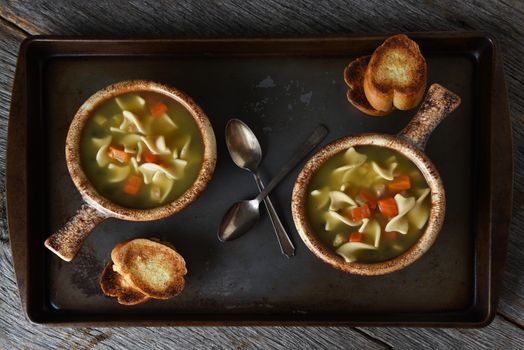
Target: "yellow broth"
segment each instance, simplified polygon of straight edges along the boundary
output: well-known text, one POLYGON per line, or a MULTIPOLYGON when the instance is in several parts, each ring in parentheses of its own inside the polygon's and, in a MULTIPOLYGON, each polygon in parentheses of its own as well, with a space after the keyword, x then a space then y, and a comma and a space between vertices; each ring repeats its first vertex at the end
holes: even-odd
MULTIPOLYGON (((384 147, 372 146, 358 146, 353 149, 359 154, 368 157, 363 163, 348 171, 340 171, 341 167, 345 166, 358 163, 342 152, 327 160, 314 175, 310 184, 306 203, 308 218, 311 226, 324 244, 344 257, 346 261, 369 262, 379 262, 391 259, 403 253, 417 241, 426 224, 429 214, 430 196, 428 186, 419 169, 407 158, 398 152, 384 147), (353 232, 358 232, 362 225, 351 226, 332 218, 334 216, 333 211, 352 222, 352 210, 355 205, 343 202, 334 202, 340 207, 330 208, 333 199, 326 200, 327 193, 333 191, 342 192, 355 201, 357 206, 367 205, 371 206, 360 193, 363 189, 377 200, 381 198, 391 198, 398 194, 405 198, 414 198, 417 207, 416 211, 404 215, 405 220, 401 217, 393 227, 397 227, 400 220, 408 221, 408 228, 406 234, 394 233, 386 233, 385 228, 391 218, 384 217, 377 205, 375 209, 370 208, 371 213, 369 220, 378 224, 366 227, 359 237, 358 233, 355 238, 360 238, 363 243, 375 247, 371 249, 353 249, 349 259, 337 250, 344 244, 348 243, 353 232), (402 175, 409 175, 411 188, 401 191, 393 191, 388 188, 388 184, 402 175), (394 179, 390 181, 383 178, 374 170, 371 162, 374 162, 383 169, 389 170, 393 163, 398 163, 392 172, 394 179), (370 234, 366 230, 373 227, 377 230, 380 225, 380 232, 379 238, 370 234), (422 193, 426 193, 426 198, 421 197, 422 193), (328 221, 336 224, 327 224, 328 221)), ((414 201, 409 199, 410 205, 414 201)))
POLYGON ((115 203, 125 207, 140 209, 157 207, 171 202, 180 196, 193 184, 197 177, 202 164, 203 144, 199 129, 189 111, 179 103, 164 95, 150 92, 134 92, 115 97, 106 102, 94 111, 86 123, 81 138, 80 152, 82 168, 95 189, 103 196, 115 203), (100 163, 96 157, 107 160, 106 155, 114 156, 110 147, 126 153, 125 157, 111 158, 107 164, 100 163), (110 136, 111 139, 106 151, 101 153, 100 149, 110 136), (146 163, 157 164, 162 170, 150 169, 151 165, 141 166, 146 163), (132 176, 142 179, 132 183, 132 176), (136 116, 137 124, 132 121, 136 116), (127 193, 135 191, 139 187, 137 193, 127 193), (157 152, 151 151, 153 147, 157 152))

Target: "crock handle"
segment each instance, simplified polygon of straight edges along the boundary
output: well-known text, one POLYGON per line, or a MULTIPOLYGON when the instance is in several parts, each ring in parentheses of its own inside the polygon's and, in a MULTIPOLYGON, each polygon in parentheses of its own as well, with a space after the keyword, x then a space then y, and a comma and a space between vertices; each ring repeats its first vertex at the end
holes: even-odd
POLYGON ((408 124, 398 135, 398 137, 413 144, 421 150, 425 148, 428 139, 432 132, 444 118, 457 108, 460 104, 461 100, 459 96, 438 84, 432 84, 429 88, 425 98, 418 111, 408 124))
POLYGON ((49 237, 44 243, 46 247, 62 259, 68 262, 72 260, 80 249, 84 241, 92 230, 101 222, 108 217, 96 209, 86 203, 83 203, 72 218, 60 229, 49 237))

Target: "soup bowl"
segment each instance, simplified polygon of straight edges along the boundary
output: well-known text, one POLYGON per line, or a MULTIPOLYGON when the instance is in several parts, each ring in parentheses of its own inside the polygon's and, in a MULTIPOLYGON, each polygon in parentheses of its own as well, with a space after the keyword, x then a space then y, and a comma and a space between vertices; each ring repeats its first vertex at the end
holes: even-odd
POLYGON ((73 217, 60 229, 49 237, 45 242, 45 246, 65 261, 71 261, 75 256, 90 232, 97 224, 110 217, 133 221, 146 221, 164 218, 176 213, 185 208, 199 196, 210 180, 214 171, 217 157, 215 136, 209 120, 201 108, 187 95, 179 90, 164 84, 141 80, 131 80, 113 84, 97 92, 85 101, 76 113, 70 125, 65 144, 65 152, 67 167, 74 184, 82 196, 83 202, 73 217), (82 133, 90 117, 102 105, 115 97, 132 92, 150 92, 162 95, 177 102, 187 110, 196 124, 202 141, 203 148, 200 169, 194 182, 178 197, 171 202, 160 206, 147 209, 138 209, 126 207, 115 203, 102 195, 97 191, 83 169, 80 155, 82 133))
POLYGON ((403 130, 396 136, 384 134, 364 134, 340 138, 320 149, 305 165, 299 174, 294 186, 292 197, 292 214, 295 225, 302 239, 306 245, 316 256, 329 265, 342 271, 359 275, 379 275, 389 273, 404 268, 422 256, 433 244, 443 224, 445 213, 445 194, 444 187, 437 169, 423 151, 430 135, 436 126, 450 113, 460 105, 460 97, 436 83, 429 88, 425 99, 417 113, 403 130), (325 162, 340 153, 353 146, 376 146, 391 149, 405 156, 419 169, 430 189, 430 209, 428 221, 423 228, 419 238, 414 244, 401 254, 386 261, 369 263, 357 262, 347 262, 333 250, 324 244, 312 227, 307 212, 307 203, 312 178, 325 162))

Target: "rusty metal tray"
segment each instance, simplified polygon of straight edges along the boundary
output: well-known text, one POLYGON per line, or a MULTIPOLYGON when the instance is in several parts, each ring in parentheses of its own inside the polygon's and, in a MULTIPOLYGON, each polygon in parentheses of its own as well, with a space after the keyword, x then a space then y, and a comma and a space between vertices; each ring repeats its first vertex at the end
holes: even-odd
POLYGON ((76 37, 33 37, 22 43, 17 66, 9 125, 7 185, 9 230, 20 296, 28 319, 36 323, 73 326, 182 325, 365 325, 470 327, 487 325, 494 317, 506 250, 509 220, 511 216, 512 168, 511 130, 501 58, 494 40, 486 33, 409 33, 420 45, 428 63, 428 83, 438 82, 461 95, 463 105, 437 128, 430 140, 426 151, 441 173, 447 192, 447 217, 436 244, 420 260, 402 271, 379 277, 358 277, 334 270, 313 256, 301 241, 292 224, 290 209, 291 188, 299 168, 273 193, 273 200, 298 249, 296 256, 288 260, 280 252, 267 216, 246 236, 226 244, 218 242, 215 232, 223 212, 234 200, 255 195, 257 189, 249 174, 235 167, 226 150, 223 132, 227 119, 237 116, 253 126, 264 144, 263 173, 267 181, 318 123, 325 123, 331 131, 324 143, 345 135, 366 132, 398 133, 415 111, 397 112, 386 118, 366 117, 347 103, 342 73, 347 63, 355 57, 370 53, 388 36, 384 35, 358 35, 328 38, 201 40, 80 38, 76 37), (64 143, 68 126, 79 105, 96 91, 114 82, 136 78, 154 80, 172 85, 190 94, 208 114, 217 136, 218 163, 214 178, 202 196, 185 211, 161 221, 136 223, 108 219, 93 231, 75 261, 66 264, 44 248, 44 238, 71 217, 81 200, 68 174, 64 157, 64 143), (184 294, 170 301, 154 301, 128 308, 101 294, 97 279, 116 242, 138 236, 156 236, 172 242, 187 260, 189 272, 184 294))

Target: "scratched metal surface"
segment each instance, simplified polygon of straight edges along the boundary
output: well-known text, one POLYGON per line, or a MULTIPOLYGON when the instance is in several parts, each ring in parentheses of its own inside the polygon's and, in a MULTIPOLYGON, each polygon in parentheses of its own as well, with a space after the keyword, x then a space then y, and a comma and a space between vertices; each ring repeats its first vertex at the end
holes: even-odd
POLYGON ((64 159, 64 141, 68 126, 76 110, 92 93, 113 82, 137 78, 164 82, 181 89, 194 98, 208 114, 217 136, 219 158, 213 180, 199 200, 181 213, 160 221, 139 223, 109 220, 99 225, 88 239, 78 258, 67 264, 49 254, 48 297, 55 308, 67 311, 128 313, 128 309, 103 296, 97 284, 98 277, 114 246, 119 242, 132 237, 157 236, 174 244, 188 262, 187 287, 180 297, 167 301, 154 301, 134 307, 132 313, 244 313, 249 316, 264 313, 323 313, 344 314, 350 312, 439 312, 466 309, 473 301, 473 239, 471 207, 473 139, 472 77, 475 61, 459 53, 435 57, 428 53, 429 81, 438 81, 459 94, 463 102, 461 108, 438 128, 428 146, 428 153, 440 171, 449 196, 448 218, 436 244, 421 260, 404 270, 377 278, 353 276, 333 269, 313 256, 302 243, 293 226, 290 211, 290 193, 300 165, 271 196, 298 248, 296 256, 288 261, 280 252, 267 216, 247 235, 231 243, 221 244, 216 237, 217 226, 226 208, 236 200, 253 197, 257 188, 248 173, 234 166, 228 155, 223 136, 224 125, 230 117, 241 118, 255 129, 264 145, 265 156, 262 166, 266 179, 270 179, 319 122, 324 123, 331 131, 324 144, 344 135, 372 131, 396 134, 406 123, 414 112, 398 112, 386 119, 364 117, 346 102, 346 89, 341 72, 351 57, 223 58, 153 59, 132 58, 56 58, 49 60, 44 68, 45 113, 43 117, 46 137, 47 192, 44 196, 50 227, 44 233, 57 229, 78 207, 80 199, 69 177, 64 159))

